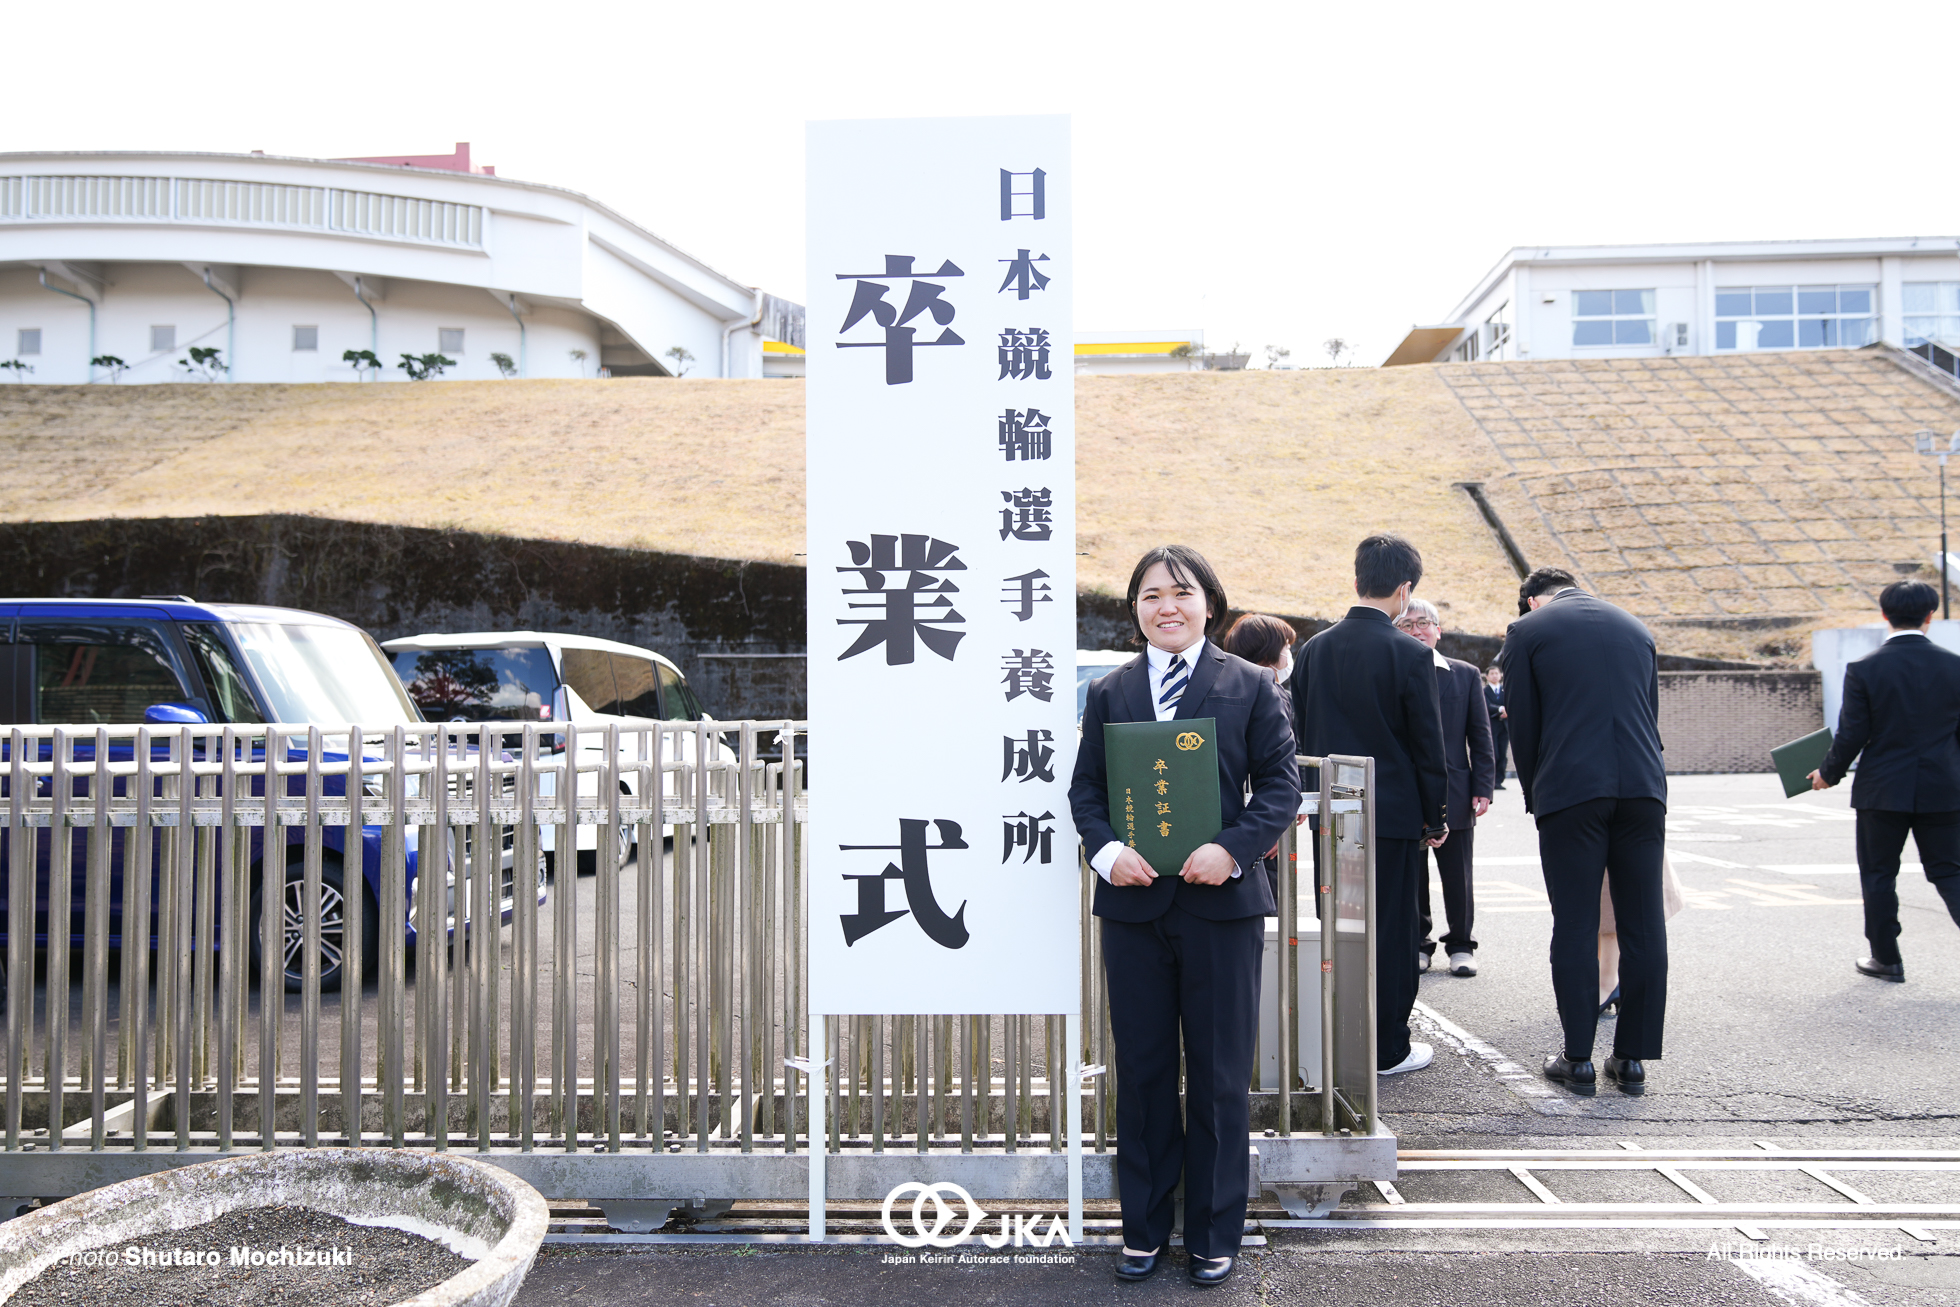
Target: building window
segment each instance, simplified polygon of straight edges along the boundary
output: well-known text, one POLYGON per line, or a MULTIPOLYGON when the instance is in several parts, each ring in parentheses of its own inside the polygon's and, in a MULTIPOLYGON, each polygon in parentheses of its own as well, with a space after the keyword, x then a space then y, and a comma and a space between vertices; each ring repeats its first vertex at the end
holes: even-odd
POLYGON ((153 325, 150 329, 150 349, 152 353, 168 352, 175 349, 175 325, 153 325))
POLYGON ((1902 305, 1904 316, 1905 345, 1913 347, 1934 341, 1950 346, 1960 343, 1960 282, 1910 282, 1903 285, 1902 305))
POLYGON ((1650 345, 1654 342, 1655 292, 1652 288, 1631 290, 1581 290, 1573 292, 1573 346, 1650 345))
POLYGON ((37 355, 41 353, 41 328, 27 329, 19 329, 17 354, 22 356, 31 355, 37 355))
POLYGON ((1486 356, 1494 361, 1508 358, 1511 338, 1511 330, 1509 306, 1507 301, 1497 309, 1486 321, 1485 333, 1487 338, 1486 356))
POLYGON ((1859 347, 1873 343, 1877 337, 1874 307, 1877 287, 1870 285, 1783 286, 1718 288, 1716 292, 1716 350, 1743 351, 1796 348, 1859 347))
POLYGON ((464 328, 439 328, 438 351, 444 355, 460 355, 464 350, 464 328))
POLYGON ((294 325, 293 330, 293 352, 309 352, 318 350, 318 327, 294 325))

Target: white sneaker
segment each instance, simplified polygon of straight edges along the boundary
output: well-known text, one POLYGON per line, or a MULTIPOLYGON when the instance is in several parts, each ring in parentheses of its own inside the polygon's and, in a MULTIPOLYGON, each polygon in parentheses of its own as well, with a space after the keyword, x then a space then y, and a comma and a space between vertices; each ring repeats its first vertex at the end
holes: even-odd
POLYGON ((1419 953, 1419 972, 1426 973, 1431 969, 1433 959, 1429 953, 1419 953))
POLYGON ((1477 966, 1473 954, 1466 952, 1452 953, 1449 958, 1451 974, 1458 977, 1470 977, 1477 975, 1477 966))
POLYGON ((1430 1065, 1433 1059, 1433 1048, 1430 1044, 1412 1041, 1409 1055, 1395 1066, 1379 1071, 1377 1075, 1386 1076, 1422 1069, 1430 1065))

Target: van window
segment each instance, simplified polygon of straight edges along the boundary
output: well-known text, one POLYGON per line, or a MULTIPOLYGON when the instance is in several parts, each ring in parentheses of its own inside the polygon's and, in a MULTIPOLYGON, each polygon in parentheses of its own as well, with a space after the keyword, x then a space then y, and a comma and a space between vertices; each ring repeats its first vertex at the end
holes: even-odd
POLYGON ((663 664, 657 664, 665 709, 663 716, 670 720, 699 720, 704 714, 701 704, 679 672, 663 664))
POLYGON ((558 680, 547 651, 543 647, 446 650, 396 650, 391 655, 396 673, 427 719, 434 721, 549 721, 558 680))
POLYGON ((215 701, 218 712, 215 720, 231 723, 261 723, 263 719, 244 677, 232 656, 217 626, 199 623, 180 623, 179 628, 215 701))
POLYGON ((107 619, 63 622, 21 621, 18 640, 32 647, 32 719, 43 724, 128 724, 141 722, 146 708, 162 702, 202 702, 202 696, 190 694, 162 633, 147 623, 107 619))
POLYGON ((618 706, 616 711, 622 715, 656 719, 660 717, 656 663, 651 659, 614 654, 611 658, 618 692, 618 706))
POLYGON ((606 651, 566 647, 562 652, 562 665, 565 684, 575 691, 594 713, 615 714, 618 697, 610 656, 606 651))

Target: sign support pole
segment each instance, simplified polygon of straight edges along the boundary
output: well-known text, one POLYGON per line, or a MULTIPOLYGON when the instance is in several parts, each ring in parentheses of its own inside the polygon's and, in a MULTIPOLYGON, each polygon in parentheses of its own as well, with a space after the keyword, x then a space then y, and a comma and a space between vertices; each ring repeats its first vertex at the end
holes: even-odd
POLYGON ((1066 1063, 1070 1067, 1066 1114, 1067 1142, 1067 1172, 1069 1237, 1077 1246, 1082 1242, 1084 1212, 1081 1140, 1082 1136, 1082 1118, 1081 1111, 1083 1068, 1079 1061, 1081 1042, 1081 1018, 1079 1014, 1069 1014, 1064 1016, 1064 1036, 1067 1044, 1066 1063))
POLYGON ((827 1105, 829 1093, 825 1019, 813 1011, 806 1013, 810 1047, 809 1069, 806 1078, 810 1102, 808 1117, 809 1131, 808 1166, 810 1242, 823 1242, 826 1238, 826 1178, 825 1169, 828 1139, 827 1105))

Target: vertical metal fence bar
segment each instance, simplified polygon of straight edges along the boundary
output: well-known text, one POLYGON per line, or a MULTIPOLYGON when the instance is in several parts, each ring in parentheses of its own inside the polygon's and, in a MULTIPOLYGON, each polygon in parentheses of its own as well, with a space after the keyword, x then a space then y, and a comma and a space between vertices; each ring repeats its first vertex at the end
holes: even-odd
MULTIPOLYGON (((691 1093, 692 1009, 695 1001, 691 923, 694 912, 691 889, 691 842, 678 818, 672 828, 673 849, 670 872, 675 896, 672 929, 673 1001, 673 1069, 676 1097, 676 1138, 684 1139, 692 1132, 694 1116, 700 1111, 698 1092, 691 1093)), ((673 755, 676 800, 685 807, 690 801, 692 771, 681 756, 683 732, 677 727, 668 738, 673 755)))
POLYGON ((927 1152, 931 1135, 931 1124, 929 1114, 929 1054, 930 1016, 917 1015, 912 1018, 913 1036, 913 1089, 915 1101, 915 1144, 917 1153, 927 1152))
MULTIPOLYGON (((757 1057, 758 1077, 761 1096, 761 1126, 764 1136, 774 1136, 778 1130, 775 1084, 780 1064, 776 1057, 777 975, 783 940, 779 936, 780 851, 781 826, 764 823, 758 829, 760 867, 757 872, 760 890, 758 969, 760 990, 758 999, 760 1048, 757 1057)), ((758 818, 775 797, 766 766, 761 772, 764 783, 758 818)))
POLYGON ((47 1093, 49 1150, 60 1151, 63 1145, 71 924, 73 836, 68 820, 73 779, 71 771, 72 739, 66 730, 57 728, 53 736, 50 813, 48 826, 49 860, 49 906, 47 918, 46 1004, 43 1079, 47 1093))
MULTIPOLYGON (((1378 930, 1376 880, 1377 837, 1375 805, 1365 804, 1362 816, 1366 839, 1365 914, 1365 930, 1363 948, 1367 961, 1365 994, 1378 994, 1375 942, 1378 930)), ((1378 1052, 1375 1022, 1366 1022, 1367 1049, 1365 1070, 1364 1131, 1372 1136, 1379 1128, 1378 1103, 1378 1052)), ((1376 793, 1376 761, 1370 757, 1363 760, 1364 792, 1371 797, 1376 793)), ((1422 873, 1427 876, 1427 865, 1425 860, 1422 873)))
POLYGON ((1064 1122, 1062 1101, 1065 1031, 1057 1017, 1050 1015, 1043 1018, 1045 1025, 1045 1064, 1049 1093, 1049 1152, 1054 1153, 1062 1152, 1064 1141, 1064 1122))
POLYGON ((1005 1152, 1016 1152, 1019 1133, 1018 1117, 1020 1098, 1018 1090, 1018 1038, 1022 1017, 1011 1014, 1003 1016, 1002 1046, 1003 1050, 1003 1145, 1005 1152))
POLYGON ((380 889, 377 905, 377 931, 380 944, 377 1021, 379 1038, 377 1088, 381 1100, 382 1126, 391 1146, 399 1148, 405 1145, 404 1059, 403 1050, 406 1021, 406 835, 410 761, 404 727, 396 724, 385 739, 382 752, 389 763, 384 790, 389 812, 382 836, 380 889))
MULTIPOLYGON (((320 1036, 320 992, 322 980, 323 908, 323 834, 321 800, 323 788, 322 757, 325 735, 316 723, 307 729, 304 804, 305 819, 302 908, 301 1083, 300 1107, 302 1140, 307 1147, 318 1146, 318 1071, 320 1036)), ((343 865, 342 919, 344 948, 345 928, 346 869, 343 865)))
POLYGON ((1275 1051, 1279 1097, 1278 1131, 1282 1135, 1292 1134, 1293 1066, 1298 1061, 1294 1045, 1297 1041, 1297 991, 1293 963, 1297 947, 1297 924, 1291 909, 1294 872, 1294 827, 1290 822, 1283 830, 1276 846, 1278 895, 1275 967, 1277 1034, 1275 1051))
POLYGON ((973 1065, 976 1049, 974 1018, 970 1015, 957 1018, 959 1027, 959 1056, 961 1132, 961 1152, 970 1153, 973 1147, 973 1124, 974 1106, 973 1065))
MULTIPOLYGON (((635 828, 635 911, 633 930, 635 961, 635 1062, 634 1069, 635 1109, 634 1132, 639 1139, 650 1136, 649 1062, 657 1072, 660 1058, 651 1049, 655 1011, 653 951, 660 931, 652 907, 657 900, 654 887, 661 871, 661 850, 655 825, 643 817, 635 828)), ((637 764, 634 770, 639 804, 646 805, 657 802, 648 787, 659 779, 657 766, 650 771, 647 761, 648 733, 635 731, 637 764)), ((657 729, 652 742, 657 758, 657 729)))
MULTIPOLYGON (((739 971, 731 960, 731 981, 739 975, 740 1049, 739 1088, 741 1150, 752 1153, 755 1100, 754 1048, 758 998, 755 977, 760 950, 754 946, 755 905, 751 800, 753 796, 754 722, 741 723, 738 746, 733 854, 735 883, 739 890, 730 903, 740 921, 730 921, 729 939, 740 943, 739 971)), ((731 1018, 738 1005, 730 1003, 731 1018)))
MULTIPOLYGON (((650 806, 650 818, 641 828, 643 842, 641 848, 642 883, 649 889, 644 910, 647 922, 644 947, 651 959, 643 964, 643 974, 650 976, 645 999, 649 1009, 651 1048, 645 1059, 649 1067, 641 1093, 652 1092, 652 1106, 642 1130, 659 1150, 665 1138, 665 1042, 667 1017, 662 992, 667 983, 667 964, 664 903, 667 872, 663 848, 666 825, 664 764, 666 727, 656 726, 648 733, 646 762, 642 765, 642 794, 650 806)), ((680 998, 676 985, 673 1010, 676 1035, 680 1032, 680 998)))
POLYGON ((25 823, 31 786, 22 731, 15 727, 9 734, 7 849, 10 871, 8 894, 9 915, 8 976, 10 999, 6 1023, 6 1050, 5 1147, 8 1152, 19 1151, 24 1100, 22 1082, 26 1075, 33 1009, 34 897, 37 876, 18 872, 17 868, 37 866, 35 830, 25 823))
POLYGON ((424 1092, 425 1128, 437 1151, 446 1151, 449 1145, 449 1029, 446 974, 448 968, 450 883, 454 845, 450 823, 451 778, 449 760, 450 733, 438 726, 425 735, 432 765, 428 778, 432 821, 419 844, 417 896, 424 920, 418 930, 417 992, 422 1002, 424 1022, 417 1029, 417 1039, 425 1060, 424 1092))
POLYGON ((553 896, 555 925, 553 993, 554 1005, 554 1090, 559 1096, 553 1111, 567 1153, 578 1149, 578 1087, 576 967, 579 785, 578 728, 568 721, 564 728, 564 770, 560 788, 562 807, 558 839, 558 893, 553 896))
POLYGON ((93 811, 87 838, 87 869, 86 873, 84 1009, 88 1023, 88 1041, 84 1049, 83 1079, 90 1093, 91 1151, 99 1151, 104 1147, 107 1076, 107 1035, 109 898, 114 780, 111 773, 111 743, 107 727, 96 727, 93 762, 89 788, 93 811))
MULTIPOLYGON (((285 832, 276 813, 286 785, 276 766, 289 750, 286 733, 270 727, 264 736, 262 782, 264 820, 257 930, 260 944, 259 1123, 262 1150, 271 1151, 276 1145, 279 1042, 285 1000, 286 870, 285 832)), ((222 740, 221 795, 235 795, 239 785, 252 785, 249 774, 240 772, 240 736, 234 727, 226 727, 222 740)), ((235 801, 221 805, 226 822, 221 832, 227 861, 236 856, 234 850, 249 843, 249 829, 241 824, 235 801)), ((208 903, 200 914, 200 926, 210 921, 208 903)), ((201 942, 201 952, 211 946, 208 932, 201 942)), ((219 1080, 219 1098, 225 1099, 224 1082, 219 1080)))
MULTIPOLYGON (((211 1080, 214 965, 219 942, 216 937, 217 858, 221 847, 228 848, 234 835, 229 820, 221 816, 226 824, 208 827, 197 841, 195 865, 192 1041, 195 1082, 200 1088, 211 1080)), ((222 754, 214 760, 214 773, 207 779, 224 805, 222 796, 229 792, 236 775, 234 764, 222 754)), ((206 736, 206 752, 226 749, 226 733, 221 731, 206 736)))
MULTIPOLYGON (((502 827, 494 810, 501 793, 501 770, 493 771, 493 754, 499 751, 501 737, 486 724, 477 727, 475 785, 477 812, 471 873, 472 917, 467 945, 470 968, 470 1038, 469 1084, 472 1122, 479 1152, 488 1152, 491 1145, 491 1103, 495 1088, 492 1069, 497 1032, 496 1011, 492 1003, 492 980, 501 960, 502 827)), ((513 866, 513 888, 520 884, 513 866)))
POLYGON ((343 785, 347 816, 342 830, 343 914, 341 984, 337 1000, 340 1019, 340 1077, 342 1125, 347 1145, 358 1148, 362 1141, 362 1017, 366 962, 363 935, 366 892, 364 818, 365 777, 364 768, 365 738, 358 724, 349 724, 347 738, 347 770, 343 785))
POLYGON ((624 852, 621 835, 620 786, 616 778, 620 755, 619 728, 616 722, 607 725, 604 743, 608 765, 598 774, 605 793, 603 806, 606 818, 598 843, 595 888, 597 901, 595 952, 595 1094, 603 1104, 603 1123, 595 1117, 594 1132, 605 1132, 608 1151, 617 1153, 620 1146, 620 980, 618 967, 620 900, 619 874, 624 852))
POLYGON ((521 739, 521 760, 517 798, 519 823, 515 851, 516 875, 521 878, 513 903, 511 1023, 512 1055, 510 1128, 523 1152, 533 1151, 535 1144, 534 1100, 536 1087, 537 893, 535 880, 540 853, 542 819, 537 809, 540 744, 537 724, 525 723, 521 739))
POLYGON ((189 1151, 193 1069, 192 1024, 195 1017, 191 1000, 194 944, 194 872, 198 831, 195 822, 195 801, 201 783, 195 769, 196 744, 192 726, 186 725, 179 731, 174 748, 178 768, 177 789, 177 825, 172 842, 171 877, 172 950, 168 955, 172 969, 170 1019, 172 1027, 173 1105, 177 1152, 189 1151))
MULTIPOLYGON (((224 945, 217 959, 217 1003, 229 1018, 238 1010, 232 996, 248 989, 249 943, 245 949, 229 946, 235 938, 251 939, 247 932, 257 929, 240 897, 248 893, 238 851, 244 841, 237 838, 238 794, 235 784, 222 783, 218 809, 223 839, 223 892, 220 897, 224 914, 223 927, 219 932, 224 945)), ((241 1074, 239 1064, 249 1024, 230 1018, 219 1023, 215 1078, 218 1148, 229 1153, 236 1145, 236 1099, 241 1074)), ((236 733, 227 727, 219 746, 227 756, 234 750, 236 733)), ((180 1098, 180 1111, 188 1117, 188 1093, 180 1098)), ((262 1006, 271 1000, 269 995, 262 995, 262 1006)), ((208 948, 208 939, 199 942, 208 948)))
MULTIPOLYGON (((785 730, 780 739, 783 761, 783 840, 785 877, 784 896, 788 950, 785 978, 784 1048, 792 1056, 799 1044, 799 1023, 805 1020, 803 993, 805 939, 801 871, 801 830, 796 809, 802 778, 795 759, 795 730, 785 730)), ((798 1081, 795 1071, 785 1068, 785 1105, 789 1115, 785 1132, 785 1151, 794 1151, 797 1126, 793 1105, 798 1081)), ((805 1103, 805 1127, 809 1132, 812 1153, 816 1152, 816 1131, 810 1126, 812 1105, 805 1103)), ((812 1080, 805 1076, 803 1083, 806 1095, 812 1080)))
POLYGON ((133 1085, 132 1132, 135 1151, 148 1151, 150 1084, 148 1049, 152 1039, 150 981, 152 887, 158 831, 152 825, 153 790, 156 782, 150 726, 137 729, 135 749, 136 770, 128 785, 135 801, 135 816, 126 842, 125 909, 122 937, 123 967, 122 1027, 128 1038, 133 1085), (136 922, 132 942, 131 918, 136 922))
POLYGON ((733 1139, 737 1132, 734 1078, 735 957, 736 878, 738 873, 733 854, 735 840, 726 834, 716 839, 710 826, 711 911, 710 916, 714 985, 711 1002, 716 1018, 714 1025, 714 1082, 719 1110, 716 1134, 723 1139, 733 1139))
POLYGON ((1328 759, 1319 759, 1320 791, 1318 845, 1320 856, 1316 867, 1321 945, 1321 1122, 1323 1135, 1337 1136, 1339 1129, 1335 1103, 1335 1014, 1336 1006, 1335 948, 1338 916, 1333 889, 1336 882, 1337 832, 1333 811, 1334 769, 1328 759))
POLYGON ((696 1150, 708 1152, 709 1112, 708 1108, 712 1065, 710 1053, 711 1026, 717 979, 711 958, 710 937, 714 907, 710 887, 709 746, 705 724, 697 721, 692 729, 695 752, 693 784, 694 810, 694 907, 690 945, 695 979, 695 1048, 696 1150))
POLYGON ((871 1070, 870 1074, 872 1151, 879 1154, 885 1152, 885 1017, 869 1017, 871 1040, 871 1070))

